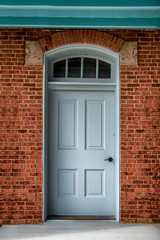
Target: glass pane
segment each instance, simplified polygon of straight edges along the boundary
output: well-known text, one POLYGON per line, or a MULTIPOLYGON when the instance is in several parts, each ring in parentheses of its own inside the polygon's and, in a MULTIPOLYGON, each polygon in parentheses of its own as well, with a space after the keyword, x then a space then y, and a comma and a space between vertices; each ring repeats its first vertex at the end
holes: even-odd
POLYGON ((66 60, 61 60, 63 61, 60 61, 54 64, 54 77, 62 78, 65 77, 65 70, 66 64, 66 60))
POLYGON ((99 65, 98 78, 111 78, 111 64, 107 63, 103 61, 100 61, 99 59, 99 65))
POLYGON ((80 78, 81 76, 81 58, 70 58, 72 59, 68 59, 68 77, 73 78, 80 78))
POLYGON ((84 78, 96 78, 96 59, 88 58, 84 58, 84 62, 83 75, 84 78))

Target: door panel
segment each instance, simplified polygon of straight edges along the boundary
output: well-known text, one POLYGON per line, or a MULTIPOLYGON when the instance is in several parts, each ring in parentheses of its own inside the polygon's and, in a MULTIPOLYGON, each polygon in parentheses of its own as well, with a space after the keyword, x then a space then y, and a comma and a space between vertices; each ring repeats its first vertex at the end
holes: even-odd
POLYGON ((104 147, 104 118, 105 114, 104 101, 96 101, 86 100, 86 124, 86 148, 89 149, 103 149, 104 147))
POLYGON ((49 188, 49 215, 97 215, 102 216, 111 215, 115 215, 115 173, 114 169, 115 165, 114 152, 114 92, 80 91, 50 91, 49 102, 49 188), (109 157, 113 157, 114 161, 112 162, 107 162, 103 160, 109 157))
POLYGON ((104 170, 94 169, 95 170, 88 169, 90 170, 85 170, 85 197, 93 197, 91 198, 98 197, 105 197, 105 187, 104 189, 105 183, 105 172, 104 170))
POLYGON ((58 103, 58 127, 59 131, 58 136, 59 145, 59 149, 76 149, 77 147, 77 101, 71 100, 60 100, 58 103))
POLYGON ((65 169, 66 170, 61 169, 59 170, 58 171, 58 194, 59 198, 61 195, 62 197, 65 196, 77 196, 77 170, 73 170, 65 169))

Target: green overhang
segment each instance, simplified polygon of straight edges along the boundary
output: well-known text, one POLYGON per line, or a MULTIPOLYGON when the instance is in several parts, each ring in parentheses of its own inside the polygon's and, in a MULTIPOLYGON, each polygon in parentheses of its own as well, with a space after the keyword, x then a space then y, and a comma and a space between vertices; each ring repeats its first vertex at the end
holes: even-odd
POLYGON ((145 0, 141 1, 133 0, 130 1, 126 0, 114 0, 116 1, 110 0, 91 0, 85 0, 87 1, 79 0, 75 1, 71 0, 52 1, 46 0, 47 1, 35 0, 22 1, 17 0, 11 1, 0 0, 0 27, 4 27, 43 28, 103 28, 107 29, 111 28, 122 29, 160 29, 160 0, 145 0))

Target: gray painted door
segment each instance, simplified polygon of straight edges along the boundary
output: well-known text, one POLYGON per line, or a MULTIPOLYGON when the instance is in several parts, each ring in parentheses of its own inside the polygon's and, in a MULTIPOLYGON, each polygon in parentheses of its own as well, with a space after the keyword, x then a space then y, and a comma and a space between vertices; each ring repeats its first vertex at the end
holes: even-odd
POLYGON ((83 215, 98 216, 115 215, 115 181, 114 168, 115 164, 114 153, 114 108, 114 92, 96 91, 50 91, 49 102, 49 215, 83 215), (113 162, 106 161, 104 160, 109 157, 113 157, 113 162))

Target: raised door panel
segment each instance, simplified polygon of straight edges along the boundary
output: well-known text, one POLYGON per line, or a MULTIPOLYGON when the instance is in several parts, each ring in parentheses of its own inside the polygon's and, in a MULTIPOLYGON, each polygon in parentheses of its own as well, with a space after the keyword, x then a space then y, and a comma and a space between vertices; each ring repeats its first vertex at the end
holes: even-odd
POLYGON ((90 169, 89 170, 85 170, 85 196, 88 197, 94 198, 97 197, 105 197, 105 170, 93 169, 94 170, 90 169))
POLYGON ((78 174, 77 170, 63 169, 59 169, 58 172, 58 190, 57 195, 60 196, 64 196, 73 197, 77 196, 77 174, 78 174))
POLYGON ((104 105, 104 100, 96 100, 98 101, 92 100, 86 100, 86 111, 85 109, 86 115, 86 149, 104 149, 104 144, 105 146, 104 139, 104 130, 105 132, 104 119, 105 114, 104 112, 105 110, 104 105))
POLYGON ((59 132, 58 136, 59 140, 59 149, 76 149, 77 147, 77 101, 75 100, 59 100, 58 111, 58 116, 59 132))

